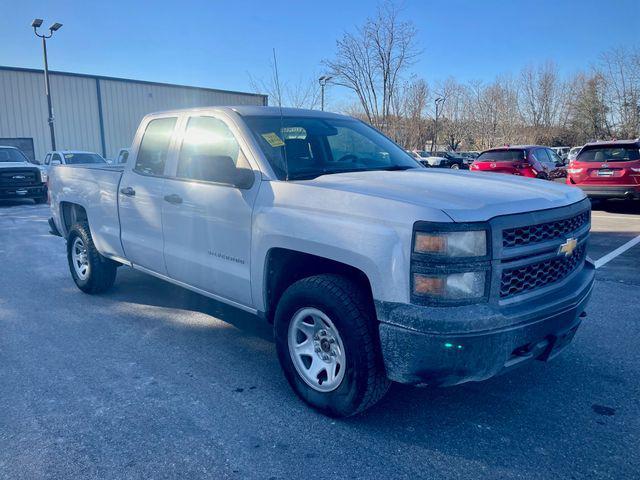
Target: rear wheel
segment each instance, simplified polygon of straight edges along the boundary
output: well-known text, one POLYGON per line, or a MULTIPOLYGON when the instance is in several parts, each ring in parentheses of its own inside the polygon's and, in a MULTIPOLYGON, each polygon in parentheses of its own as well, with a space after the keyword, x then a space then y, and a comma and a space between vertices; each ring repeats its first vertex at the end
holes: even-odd
POLYGON ((452 169, 460 169, 460 167, 457 163, 453 163, 450 167, 452 169))
POLYGON ((70 270, 75 283, 82 292, 91 294, 104 292, 110 288, 115 281, 117 269, 117 263, 101 255, 96 249, 92 239, 88 225, 85 223, 77 223, 70 230, 67 239, 67 253, 70 270))
POLYGON ((47 202, 47 196, 42 196, 44 197, 37 197, 33 199, 36 205, 37 204, 43 204, 47 202))
POLYGON ((376 403, 386 392, 390 384, 384 372, 375 325, 361 288, 346 278, 336 275, 319 275, 300 280, 289 287, 282 296, 275 314, 275 333, 278 356, 286 378, 297 395, 308 404, 329 416, 344 417, 359 413, 376 403))
POLYGON ((541 173, 538 173, 536 178, 545 180, 549 180, 549 176, 545 173, 543 172, 539 172, 541 173))

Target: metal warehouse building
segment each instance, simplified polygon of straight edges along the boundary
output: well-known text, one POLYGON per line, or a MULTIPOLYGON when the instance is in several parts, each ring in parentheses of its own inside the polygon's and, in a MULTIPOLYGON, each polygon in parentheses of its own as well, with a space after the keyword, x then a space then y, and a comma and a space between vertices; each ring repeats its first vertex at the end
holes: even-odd
MULTIPOLYGON (((146 114, 169 109, 221 105, 267 105, 267 96, 256 94, 89 75, 50 71, 50 78, 56 141, 56 148, 93 151, 100 153, 106 158, 113 158, 120 148, 130 146, 140 119, 146 114)), ((46 97, 44 90, 44 72, 40 70, 0 66, 0 145, 10 145, 20 147, 29 157, 42 161, 46 152, 51 149, 46 97)))

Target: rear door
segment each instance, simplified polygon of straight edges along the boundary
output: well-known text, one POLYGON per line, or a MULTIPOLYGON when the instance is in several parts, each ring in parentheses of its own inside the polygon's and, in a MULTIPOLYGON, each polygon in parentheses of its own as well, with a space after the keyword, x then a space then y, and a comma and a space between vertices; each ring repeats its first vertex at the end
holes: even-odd
POLYGON ((161 274, 166 274, 164 259, 162 214, 165 180, 165 168, 171 155, 179 116, 168 116, 166 117, 151 117, 137 134, 136 143, 138 148, 135 162, 125 168, 118 193, 122 244, 126 257, 134 264, 161 274))
POLYGON ((179 152, 166 184, 162 213, 164 232, 164 253, 168 274, 172 278, 213 294, 251 307, 250 268, 251 224, 253 207, 260 183, 257 170, 251 168, 238 141, 239 134, 226 118, 209 114, 203 114, 185 119, 184 139, 177 148, 179 152), (250 187, 242 189, 233 185, 233 178, 238 168, 251 169, 254 180, 250 187))

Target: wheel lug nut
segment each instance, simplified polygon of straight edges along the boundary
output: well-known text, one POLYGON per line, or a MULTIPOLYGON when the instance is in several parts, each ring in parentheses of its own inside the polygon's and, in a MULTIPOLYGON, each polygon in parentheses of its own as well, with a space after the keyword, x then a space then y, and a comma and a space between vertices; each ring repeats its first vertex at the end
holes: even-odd
POLYGON ((327 330, 320 330, 319 334, 323 336, 325 336, 327 332, 325 331, 327 330))
POLYGON ((315 351, 316 353, 320 353, 321 352, 321 348, 319 347, 315 347, 315 351))
POLYGON ((329 343, 333 344, 334 342, 335 344, 335 340, 333 337, 329 339, 329 343))

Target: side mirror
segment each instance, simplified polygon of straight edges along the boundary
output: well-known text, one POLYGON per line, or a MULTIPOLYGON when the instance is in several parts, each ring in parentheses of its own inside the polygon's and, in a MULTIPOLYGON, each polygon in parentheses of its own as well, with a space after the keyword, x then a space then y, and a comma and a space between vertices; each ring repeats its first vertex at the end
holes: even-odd
POLYGON ((255 180, 255 174, 252 169, 244 168, 236 168, 235 172, 233 185, 240 189, 248 189, 252 187, 255 180))
POLYGON ((51 166, 61 165, 61 161, 59 160, 52 160, 51 162, 51 166))

